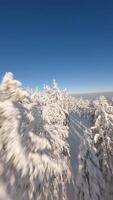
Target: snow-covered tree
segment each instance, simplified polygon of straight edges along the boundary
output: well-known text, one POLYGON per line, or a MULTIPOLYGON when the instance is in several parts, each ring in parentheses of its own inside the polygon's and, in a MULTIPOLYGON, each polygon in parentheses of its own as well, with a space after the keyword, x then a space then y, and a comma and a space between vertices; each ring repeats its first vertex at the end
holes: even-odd
MULTIPOLYGON (((55 82, 52 88, 47 87, 41 92, 31 90, 27 91, 22 88, 20 82, 16 81, 11 73, 6 73, 0 85, 0 183, 6 192, 7 199, 23 200, 38 199, 44 200, 61 199, 67 199, 67 183, 70 182, 72 176, 71 171, 69 159, 69 146, 67 140, 69 134, 68 129, 66 122, 66 109, 64 103, 63 93, 59 89, 55 82)), ((0 193, 0 198, 4 199, 1 192, 0 193)))
POLYGON ((99 100, 94 101, 93 103, 94 113, 94 117, 93 121, 94 123, 85 133, 81 143, 79 156, 78 177, 77 181, 78 189, 78 194, 77 199, 83 200, 89 200, 87 199, 95 200, 97 199, 106 200, 107 198, 111 200, 113 197, 113 190, 111 186, 113 182, 113 140, 112 136, 113 130, 113 107, 109 104, 105 98, 106 97, 100 97, 99 100))

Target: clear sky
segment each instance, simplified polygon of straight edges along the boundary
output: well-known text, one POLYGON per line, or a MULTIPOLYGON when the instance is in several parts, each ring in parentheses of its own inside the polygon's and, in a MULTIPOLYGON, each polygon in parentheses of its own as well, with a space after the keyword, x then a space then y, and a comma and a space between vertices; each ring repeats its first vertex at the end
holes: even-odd
POLYGON ((6 71, 10 71, 14 73, 16 78, 23 82, 24 86, 38 87, 40 88, 46 83, 51 84, 52 80, 56 79, 62 89, 66 87, 70 92, 81 92, 108 91, 113 91, 113 0, 0 0, 0 80, 6 71))

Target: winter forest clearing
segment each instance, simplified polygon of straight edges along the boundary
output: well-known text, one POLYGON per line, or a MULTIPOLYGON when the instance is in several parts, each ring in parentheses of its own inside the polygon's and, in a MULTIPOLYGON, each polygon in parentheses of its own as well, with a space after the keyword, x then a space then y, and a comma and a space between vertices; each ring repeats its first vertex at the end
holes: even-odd
POLYGON ((103 96, 98 97, 100 98, 94 100, 80 99, 70 96, 66 90, 61 91, 54 80, 52 87, 44 86, 43 91, 36 91, 32 89, 24 89, 19 81, 15 80, 12 73, 6 73, 0 84, 0 200, 107 200, 113 200, 113 141, 113 102, 108 100, 103 96))

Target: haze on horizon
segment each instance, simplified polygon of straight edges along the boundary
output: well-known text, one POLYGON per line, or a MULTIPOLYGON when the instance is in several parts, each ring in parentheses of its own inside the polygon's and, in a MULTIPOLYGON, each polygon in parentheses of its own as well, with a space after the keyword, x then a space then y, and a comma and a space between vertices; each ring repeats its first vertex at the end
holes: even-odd
POLYGON ((25 87, 35 87, 42 88, 44 84, 51 84, 53 79, 56 80, 61 88, 67 88, 72 93, 83 93, 96 92, 113 91, 113 0, 104 1, 96 0, 95 1, 57 0, 44 0, 40 1, 33 0, 32 2, 29 0, 20 1, 8 0, 1 0, 0 3, 0 78, 1 80, 5 72, 11 71, 15 76, 15 78, 21 81, 25 87))

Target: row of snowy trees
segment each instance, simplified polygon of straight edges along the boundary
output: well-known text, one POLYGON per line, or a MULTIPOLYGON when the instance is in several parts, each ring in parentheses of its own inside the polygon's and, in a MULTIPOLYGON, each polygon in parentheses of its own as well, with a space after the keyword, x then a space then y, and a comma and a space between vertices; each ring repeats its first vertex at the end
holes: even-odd
POLYGON ((84 101, 84 106, 82 106, 78 102, 79 106, 79 107, 77 111, 76 110, 77 113, 79 109, 82 110, 82 111, 80 115, 81 120, 84 117, 89 118, 90 126, 88 122, 84 135, 84 136, 81 142, 79 156, 79 161, 77 179, 77 192, 76 199, 79 200, 104 200, 109 199, 109 200, 113 199, 113 186, 112 188, 113 182, 113 110, 112 101, 110 105, 104 96, 103 98, 103 96, 96 100, 91 103, 89 101, 86 108, 86 101, 84 101))
MULTIPOLYGON (((69 96, 66 90, 61 92, 54 80, 52 87, 44 86, 43 91, 36 91, 32 89, 24 89, 19 81, 15 80, 12 73, 6 73, 0 84, 0 199, 15 200, 71 200, 73 199, 69 199, 69 185, 75 187, 76 194, 70 196, 77 200, 113 200, 113 191, 112 187, 113 181, 113 105, 111 104, 103 97, 91 102, 87 100, 73 98, 69 96), (70 159, 73 164, 77 160, 74 156, 70 155, 71 150, 69 142, 70 135, 73 135, 77 133, 80 137, 80 146, 78 158, 78 165, 76 175, 74 178, 70 159), (76 182, 76 187, 74 184, 74 179, 76 182), (75 160, 71 160, 71 156, 75 160)), ((75 141, 75 146, 79 143, 75 141)))
POLYGON ((0 85, 0 180, 0 184, 4 185, 4 189, 8 195, 6 199, 22 200, 39 199, 43 200, 60 199, 67 199, 67 185, 72 179, 72 175, 69 157, 70 157, 69 146, 67 140, 69 134, 67 122, 67 117, 69 110, 70 98, 66 91, 61 92, 54 81, 52 88, 45 86, 42 92, 39 92, 31 90, 25 90, 21 87, 21 83, 15 80, 12 73, 6 73, 0 85))

